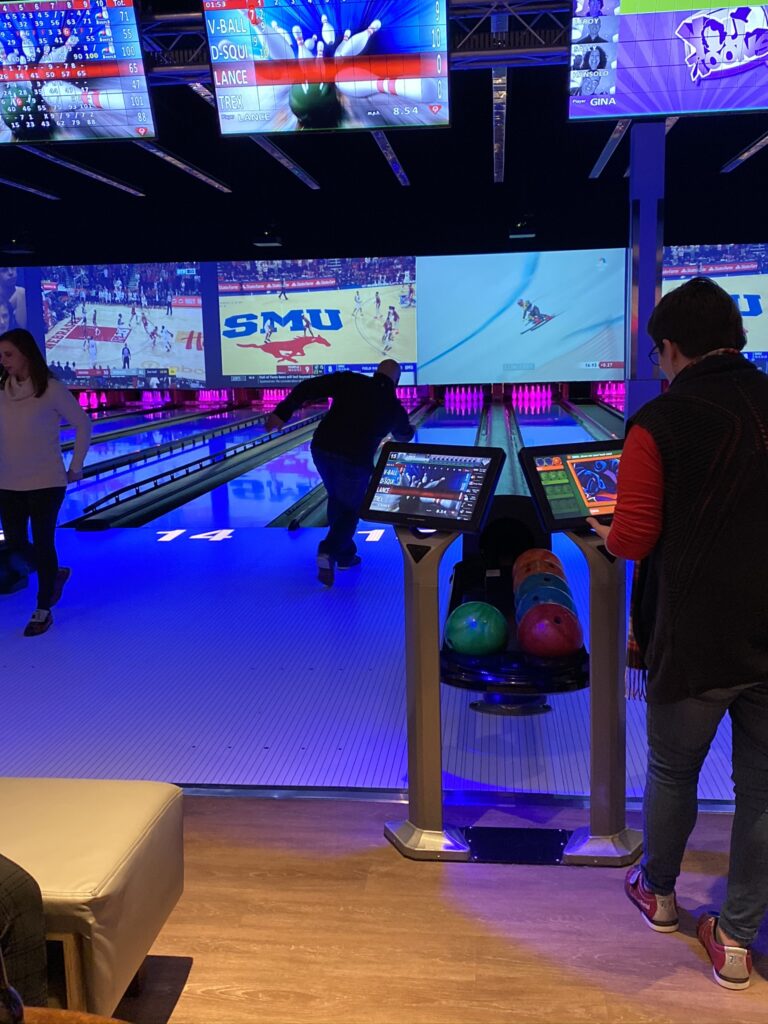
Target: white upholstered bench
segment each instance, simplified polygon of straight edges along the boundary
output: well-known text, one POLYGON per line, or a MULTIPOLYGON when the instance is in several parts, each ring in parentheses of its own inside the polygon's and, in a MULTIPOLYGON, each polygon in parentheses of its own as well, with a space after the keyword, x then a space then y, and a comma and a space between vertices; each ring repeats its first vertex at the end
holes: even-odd
POLYGON ((37 880, 42 892, 48 939, 63 942, 68 1007, 110 1017, 183 891, 183 846, 182 791, 176 786, 157 782, 29 778, 0 778, 1 853, 26 869, 37 880))

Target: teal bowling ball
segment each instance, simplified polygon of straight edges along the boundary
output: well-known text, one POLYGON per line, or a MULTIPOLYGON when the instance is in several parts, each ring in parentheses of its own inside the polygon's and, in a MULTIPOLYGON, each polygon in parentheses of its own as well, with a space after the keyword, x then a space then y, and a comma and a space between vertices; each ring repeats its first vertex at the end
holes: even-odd
POLYGON ((507 643, 509 627, 505 616, 494 606, 484 602, 473 601, 457 606, 446 621, 444 634, 446 646, 458 653, 470 655, 489 655, 503 650, 507 643))
POLYGON ((576 615, 576 608, 572 597, 561 590, 551 587, 540 587, 528 592, 522 599, 516 602, 516 619, 519 624, 523 618, 532 607, 542 604, 550 604, 563 606, 576 615))
POLYGON ((567 581, 550 573, 542 572, 524 578, 515 592, 515 596, 516 602, 521 601, 526 595, 532 591, 543 587, 552 588, 560 590, 568 596, 572 596, 570 588, 567 581))

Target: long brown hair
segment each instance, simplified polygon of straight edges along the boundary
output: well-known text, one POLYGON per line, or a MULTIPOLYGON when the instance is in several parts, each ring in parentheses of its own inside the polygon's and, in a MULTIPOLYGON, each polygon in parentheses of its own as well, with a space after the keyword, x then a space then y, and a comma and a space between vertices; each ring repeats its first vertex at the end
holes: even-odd
MULTIPOLYGON (((49 380, 53 375, 46 364, 45 359, 33 336, 28 330, 21 328, 15 328, 0 334, 0 342, 10 342, 28 361, 30 376, 33 384, 35 396, 40 398, 47 389, 49 380)), ((8 376, 6 371, 0 367, 0 386, 4 387, 8 376)))

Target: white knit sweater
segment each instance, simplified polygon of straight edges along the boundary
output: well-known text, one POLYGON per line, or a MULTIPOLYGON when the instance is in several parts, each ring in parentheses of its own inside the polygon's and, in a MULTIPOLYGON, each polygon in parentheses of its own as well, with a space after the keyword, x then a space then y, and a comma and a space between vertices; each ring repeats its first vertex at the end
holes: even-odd
POLYGON ((0 489, 23 491, 66 486, 67 480, 60 444, 60 427, 62 418, 77 431, 70 468, 80 472, 89 446, 92 427, 91 420, 65 386, 51 377, 44 395, 35 398, 30 379, 20 382, 9 377, 0 393, 0 489))

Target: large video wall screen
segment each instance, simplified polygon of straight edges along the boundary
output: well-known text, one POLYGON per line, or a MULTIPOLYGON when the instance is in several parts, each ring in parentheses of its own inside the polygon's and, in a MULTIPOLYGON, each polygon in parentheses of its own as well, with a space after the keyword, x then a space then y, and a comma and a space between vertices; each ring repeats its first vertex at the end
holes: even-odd
POLYGON ((673 246, 664 249, 662 293, 666 294, 687 280, 697 276, 708 276, 726 290, 734 299, 742 315, 746 338, 745 355, 768 373, 768 244, 750 244, 673 246))
POLYGON ((570 92, 569 110, 572 119, 654 116, 762 110, 768 108, 768 8, 761 6, 700 8, 685 0, 576 0, 572 28, 570 92))
POLYGON ((42 267, 43 314, 47 360, 59 379, 71 386, 97 388, 198 388, 206 382, 200 267, 198 263, 133 264, 42 267))
POLYGON ((534 253, 428 257, 416 259, 419 290, 418 323, 418 382, 431 384, 601 380, 623 380, 624 362, 625 291, 625 249, 611 249, 534 253))
POLYGON ((382 359, 390 357, 403 364, 403 384, 415 383, 416 351, 416 260, 413 256, 364 259, 230 262, 218 264, 218 277, 222 374, 234 384, 287 384, 312 374, 342 370, 371 372, 382 359))
POLYGON ((447 0, 412 0, 408 3, 369 3, 364 0, 269 0, 204 0, 204 14, 222 134, 282 133, 300 131, 448 125, 448 118, 447 0))
POLYGON ((149 138, 155 134, 133 0, 17 0, 0 3, 0 143, 75 141, 118 138, 149 138))

